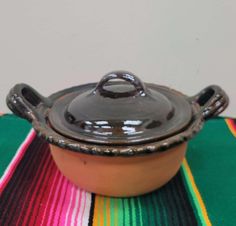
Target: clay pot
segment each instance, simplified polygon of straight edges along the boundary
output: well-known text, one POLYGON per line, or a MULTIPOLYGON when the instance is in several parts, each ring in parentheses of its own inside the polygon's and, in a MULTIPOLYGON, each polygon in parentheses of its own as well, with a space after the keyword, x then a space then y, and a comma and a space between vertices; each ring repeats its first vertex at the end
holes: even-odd
POLYGON ((229 101, 227 95, 220 87, 213 85, 206 88, 192 98, 167 87, 142 82, 139 78, 129 72, 117 71, 105 75, 99 83, 92 83, 74 87, 57 92, 46 98, 26 84, 19 84, 13 87, 7 97, 7 104, 14 113, 31 122, 37 134, 49 142, 52 156, 59 170, 73 183, 88 191, 104 195, 123 197, 140 195, 157 189, 169 181, 178 171, 185 155, 187 146, 187 141, 195 135, 201 128, 205 120, 217 115, 227 107, 229 101), (118 79, 123 81, 113 81, 118 79))
POLYGON ((58 147, 54 145, 50 145, 52 155, 55 162, 61 172, 70 180, 75 184, 91 192, 95 192, 103 195, 120 197, 129 196, 134 196, 146 193, 154 190, 160 187, 166 183, 176 174, 179 169, 186 152, 187 145, 186 142, 163 152, 157 152, 150 155, 139 156, 135 156, 127 158, 121 157, 112 157, 93 155, 89 155, 73 152, 69 152, 66 150, 58 147))

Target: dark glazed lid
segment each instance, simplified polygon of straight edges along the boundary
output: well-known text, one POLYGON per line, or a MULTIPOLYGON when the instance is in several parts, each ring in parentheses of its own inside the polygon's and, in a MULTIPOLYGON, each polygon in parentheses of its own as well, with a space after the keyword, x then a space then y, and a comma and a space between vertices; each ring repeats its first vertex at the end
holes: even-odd
POLYGON ((99 83, 95 86, 88 85, 84 87, 82 91, 67 94, 55 101, 50 111, 48 116, 50 124, 56 131, 64 136, 81 141, 99 144, 110 144, 114 145, 133 144, 138 144, 152 141, 156 141, 173 135, 186 128, 191 120, 192 116, 191 106, 187 100, 169 89, 152 84, 145 84, 136 76, 128 72, 122 71, 110 73, 104 76, 99 83))

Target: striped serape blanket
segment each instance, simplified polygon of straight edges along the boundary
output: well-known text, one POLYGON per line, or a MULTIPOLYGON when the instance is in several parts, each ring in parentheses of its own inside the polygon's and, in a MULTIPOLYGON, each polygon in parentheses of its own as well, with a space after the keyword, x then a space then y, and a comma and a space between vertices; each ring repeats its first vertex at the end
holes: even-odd
POLYGON ((150 226, 154 225, 167 226, 180 226, 209 225, 232 226, 236 224, 236 121, 228 118, 216 118, 206 123, 203 130, 189 143, 187 155, 179 172, 170 182, 161 188, 151 193, 137 197, 129 198, 117 198, 105 197, 90 193, 71 184, 57 169, 51 157, 48 145, 42 139, 37 137, 34 131, 27 122, 13 115, 5 114, 0 117, 0 226, 21 225, 39 226, 43 225, 56 226, 76 225, 83 226, 101 226, 105 225, 118 226, 150 226))

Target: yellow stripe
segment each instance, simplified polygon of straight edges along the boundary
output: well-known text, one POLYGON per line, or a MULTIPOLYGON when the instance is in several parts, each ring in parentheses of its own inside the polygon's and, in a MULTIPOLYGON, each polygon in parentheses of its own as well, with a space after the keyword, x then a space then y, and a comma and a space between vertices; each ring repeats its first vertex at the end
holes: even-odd
POLYGON ((104 224, 104 210, 103 212, 104 208, 104 197, 100 196, 99 197, 100 203, 99 208, 99 212, 100 222, 100 226, 103 226, 104 224))
POLYGON ((98 226, 98 216, 99 202, 97 194, 95 197, 94 213, 93 222, 93 226, 98 226))
POLYGON ((195 194, 196 198, 201 209, 204 220, 207 226, 211 226, 212 225, 208 216, 207 211, 201 196, 199 191, 197 187, 192 174, 189 166, 186 159, 184 159, 183 164, 184 168, 185 167, 187 174, 188 177, 191 183, 191 185, 195 194))
POLYGON ((232 124, 232 123, 231 119, 225 119, 225 121, 229 128, 232 134, 236 137, 236 130, 232 124))
POLYGON ((117 198, 114 198, 114 226, 118 226, 118 203, 116 202, 118 202, 117 198))

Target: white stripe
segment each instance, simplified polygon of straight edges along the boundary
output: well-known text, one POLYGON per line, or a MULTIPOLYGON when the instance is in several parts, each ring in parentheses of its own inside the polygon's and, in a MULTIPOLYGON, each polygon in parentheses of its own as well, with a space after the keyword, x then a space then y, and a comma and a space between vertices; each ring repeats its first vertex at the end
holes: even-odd
POLYGON ((1 178, 0 179, 0 188, 3 182, 6 178, 8 175, 9 171, 13 164, 14 165, 16 161, 16 158, 17 160, 19 154, 21 153, 23 148, 29 141, 33 135, 33 133, 35 133, 33 129, 31 129, 28 134, 24 140, 21 144, 11 161, 10 163, 4 172, 1 178))
POLYGON ((91 195, 92 197, 91 193, 84 191, 86 194, 86 204, 83 217, 82 221, 82 225, 88 225, 89 221, 90 212, 91 204, 91 195))
MULTIPOLYGON (((79 197, 79 196, 83 194, 81 192, 78 188, 76 192, 76 197, 75 206, 74 206, 72 215, 71 220, 71 226, 75 225, 75 220, 76 214, 78 211, 79 197)), ((79 207, 80 209, 82 208, 80 207, 79 207)))
POLYGON ((80 192, 81 190, 81 196, 82 194, 81 201, 80 210, 78 214, 77 221, 76 219, 77 224, 75 225, 80 225, 82 214, 82 213, 84 206, 84 200, 85 202, 84 197, 84 190, 81 189, 80 192))
POLYGON ((73 199, 74 191, 74 189, 75 191, 74 186, 72 186, 71 191, 70 201, 69 204, 66 214, 65 225, 67 225, 68 219, 68 217, 72 203, 73 199))

